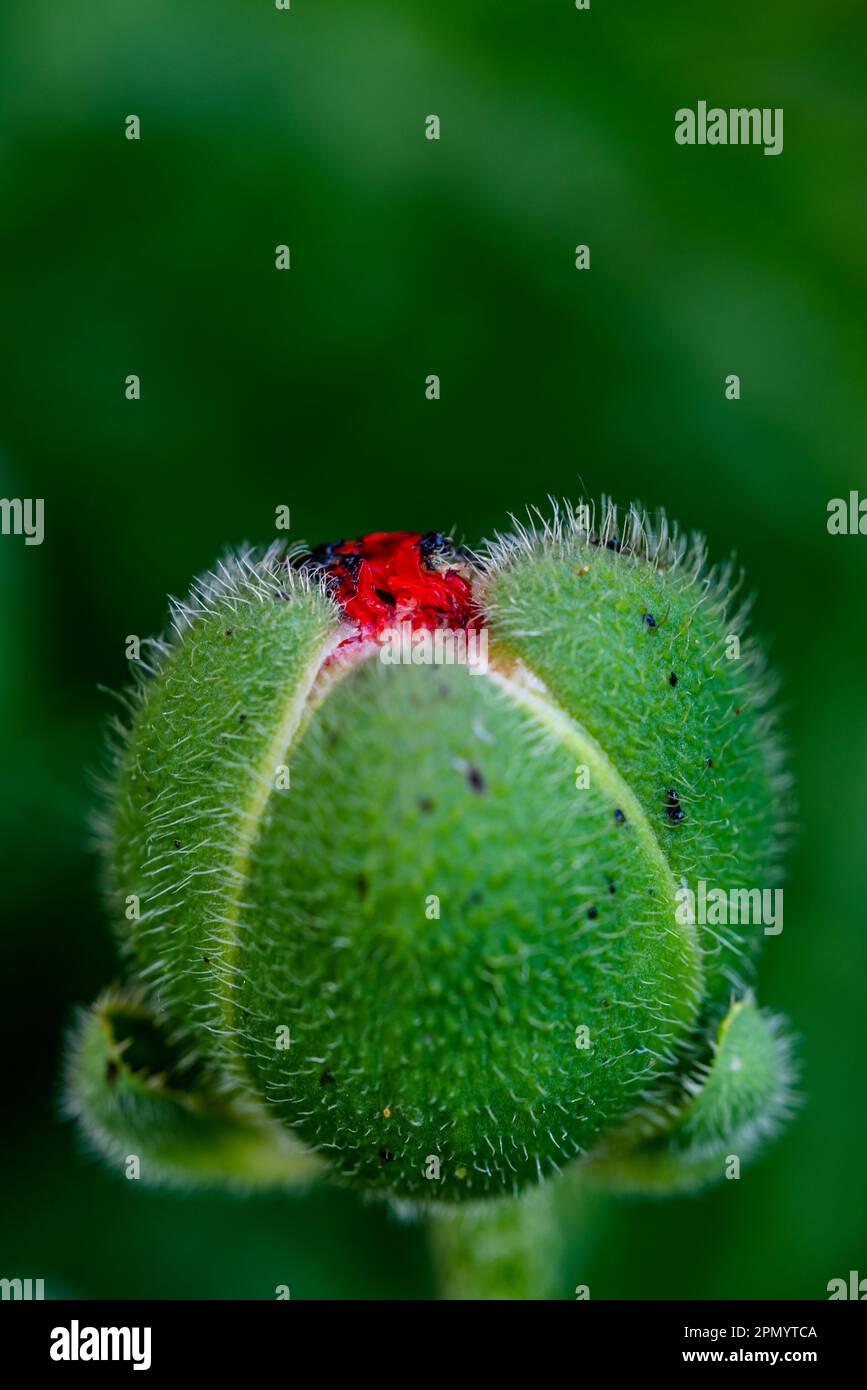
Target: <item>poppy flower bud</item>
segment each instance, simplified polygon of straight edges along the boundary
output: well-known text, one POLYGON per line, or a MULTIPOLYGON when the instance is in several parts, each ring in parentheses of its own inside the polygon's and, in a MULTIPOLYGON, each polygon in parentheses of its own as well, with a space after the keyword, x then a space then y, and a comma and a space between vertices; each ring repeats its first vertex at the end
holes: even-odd
POLYGON ((597 524, 587 509, 557 508, 470 557, 438 533, 377 534, 294 554, 278 547, 228 557, 174 609, 172 635, 154 645, 117 746, 104 831, 112 910, 124 943, 130 983, 83 1020, 70 1063, 69 1102, 104 1152, 120 1155, 132 1132, 146 1175, 172 1181, 295 1182, 318 1170, 364 1190, 440 1205, 513 1194, 582 1160, 596 1180, 636 1189, 671 1190, 721 1178, 731 1143, 747 1154, 787 1110, 791 1066, 779 1026, 753 1004, 754 963, 764 928, 737 915, 705 921, 681 905, 700 880, 732 896, 777 882, 786 788, 761 660, 731 608, 731 574, 706 571, 701 543, 605 504, 597 524))

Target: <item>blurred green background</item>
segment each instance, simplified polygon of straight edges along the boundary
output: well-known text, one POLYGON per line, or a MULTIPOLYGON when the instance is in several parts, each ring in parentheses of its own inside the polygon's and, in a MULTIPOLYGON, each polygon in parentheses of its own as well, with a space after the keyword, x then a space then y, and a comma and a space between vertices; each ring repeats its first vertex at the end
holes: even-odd
POLYGON ((828 1279, 867 1268, 867 1049, 865 609, 867 538, 828 536, 827 500, 867 486, 864 362, 867 105, 861 80, 863 0, 713 5, 558 0, 294 0, 288 14, 262 0, 7 0, 0 11, 0 496, 46 498, 45 544, 0 536, 3 787, 4 1103, 0 1276, 45 1277, 48 1296, 268 1297, 284 1282, 294 1298, 429 1297, 433 1288, 423 1232, 344 1192, 250 1200, 156 1194, 96 1166, 58 1115, 58 1065, 64 1026, 117 971, 86 827, 110 700, 97 688, 125 683, 124 637, 160 629, 166 602, 227 543, 271 538, 276 505, 291 506, 293 538, 315 541, 377 529, 450 529, 473 542, 546 493, 638 498, 706 531, 715 558, 736 548, 758 593, 756 626, 773 638, 802 810, 787 886, 784 935, 767 941, 760 1000, 790 1016, 799 1034, 806 1104, 781 1141, 740 1179, 698 1198, 656 1202, 595 1199, 568 1214, 562 1296, 586 1282, 593 1297, 824 1297, 828 1279), (756 148, 678 148, 673 138, 675 109, 707 102, 785 108, 785 153, 768 159, 756 148), (724 376, 741 375, 742 400, 724 400, 724 376), (575 271, 575 244, 591 245, 591 271, 575 271), (292 271, 274 270, 277 244, 291 246, 292 271), (141 375, 142 400, 124 399, 127 374, 141 375), (425 400, 427 374, 442 376, 442 400, 425 400), (123 138, 127 114, 141 117, 141 142, 123 138), (423 138, 428 113, 442 119, 440 143, 423 138))

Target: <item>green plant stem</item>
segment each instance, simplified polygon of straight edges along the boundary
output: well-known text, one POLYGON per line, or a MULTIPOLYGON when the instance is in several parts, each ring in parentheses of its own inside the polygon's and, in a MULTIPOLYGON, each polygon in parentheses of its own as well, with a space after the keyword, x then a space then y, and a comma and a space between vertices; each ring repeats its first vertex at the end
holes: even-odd
POLYGON ((555 1298, 560 1285, 562 1248, 555 1206, 555 1184, 548 1183, 517 1198, 433 1211, 430 1218, 430 1241, 440 1295, 445 1300, 535 1300, 555 1298))

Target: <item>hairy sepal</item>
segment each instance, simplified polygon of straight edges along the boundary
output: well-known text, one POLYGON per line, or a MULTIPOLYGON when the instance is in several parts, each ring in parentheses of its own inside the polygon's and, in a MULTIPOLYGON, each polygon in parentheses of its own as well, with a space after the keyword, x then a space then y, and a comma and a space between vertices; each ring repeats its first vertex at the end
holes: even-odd
POLYGON ((275 547, 263 554, 249 553, 231 558, 195 586, 189 601, 175 606, 173 639, 156 647, 156 659, 134 692, 129 727, 122 732, 112 784, 113 813, 108 834, 111 900, 119 933, 134 961, 137 978, 158 1005, 175 1038, 187 1041, 203 1059, 216 1058, 244 1073, 235 1048, 238 941, 249 925, 244 914, 250 848, 257 835, 264 806, 286 775, 293 744, 306 713, 309 693, 324 661, 341 639, 340 616, 323 588, 291 570, 285 554, 275 547))
MULTIPOLYGON (((712 889, 764 888, 779 882, 779 861, 784 839, 788 782, 768 701, 772 690, 760 652, 745 631, 745 609, 737 610, 731 569, 707 571, 700 537, 686 543, 660 518, 654 526, 633 509, 621 518, 608 503, 589 522, 572 508, 554 507, 549 521, 537 514, 481 553, 480 601, 500 656, 523 663, 542 680, 553 698, 593 736, 638 799, 679 884, 695 892, 700 878, 712 889)), ((742 993, 752 979, 762 925, 699 925, 711 1020, 721 1017, 732 991, 742 993)))
POLYGON ((374 659, 356 666, 333 686, 309 720, 294 753, 291 795, 270 799, 253 853, 246 902, 257 929, 242 936, 238 958, 243 1047, 261 1095, 304 1140, 327 1155, 344 1181, 418 1201, 458 1201, 511 1192, 560 1170, 639 1103, 648 1089, 673 1072, 701 1002, 701 972, 693 928, 675 921, 675 882, 628 788, 575 721, 509 675, 473 676, 463 667, 390 667, 374 659), (590 790, 575 790, 575 764, 590 760, 597 775, 590 790), (287 1052, 273 1045, 281 1025, 296 1040, 287 1052))
MULTIPOLYGON (((671 1097, 665 1132, 647 1135, 637 1144, 633 1137, 615 1138, 581 1167, 581 1174, 595 1184, 615 1191, 660 1195, 694 1191, 726 1178, 739 1179, 741 1164, 753 1158, 791 1115, 796 1105, 792 1045, 781 1018, 761 1010, 749 996, 732 1004, 714 1039, 710 1058, 684 1080, 678 1096, 671 1097)), ((666 1122, 657 1115, 657 1130, 666 1122)))
POLYGON ((212 1089, 199 1064, 167 1041, 164 1024, 143 997, 134 991, 109 991, 90 1010, 82 1012, 69 1043, 66 1066, 64 1109, 77 1122, 90 1146, 110 1163, 120 1175, 154 1185, 178 1187, 291 1188, 307 1186, 321 1171, 321 1163, 249 1099, 231 1098, 212 1089))

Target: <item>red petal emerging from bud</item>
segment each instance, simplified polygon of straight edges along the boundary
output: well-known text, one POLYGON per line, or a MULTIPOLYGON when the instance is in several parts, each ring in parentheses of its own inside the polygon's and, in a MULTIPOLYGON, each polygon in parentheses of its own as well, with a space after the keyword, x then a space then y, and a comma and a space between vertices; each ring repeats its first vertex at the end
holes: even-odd
POLYGON ((359 539, 336 542, 316 548, 304 563, 324 569, 333 582, 333 596, 357 631, 349 641, 375 639, 406 621, 415 629, 466 628, 475 616, 469 566, 448 539, 437 533, 373 533, 359 539))

